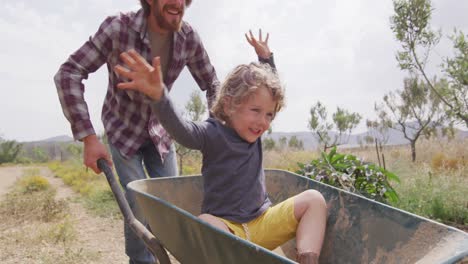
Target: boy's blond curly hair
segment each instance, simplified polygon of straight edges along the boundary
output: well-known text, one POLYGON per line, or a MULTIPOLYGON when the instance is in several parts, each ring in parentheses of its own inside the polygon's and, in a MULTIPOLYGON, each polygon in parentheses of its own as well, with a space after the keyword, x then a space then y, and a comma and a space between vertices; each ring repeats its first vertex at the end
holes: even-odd
POLYGON ((277 73, 272 69, 270 65, 261 63, 251 63, 247 65, 243 64, 236 67, 227 77, 225 81, 224 81, 211 109, 211 113, 218 119, 226 123, 229 121, 229 113, 224 112, 225 104, 227 103, 226 98, 231 98, 231 112, 258 89, 258 88, 263 87, 267 88, 276 103, 274 115, 284 107, 284 90, 277 73))

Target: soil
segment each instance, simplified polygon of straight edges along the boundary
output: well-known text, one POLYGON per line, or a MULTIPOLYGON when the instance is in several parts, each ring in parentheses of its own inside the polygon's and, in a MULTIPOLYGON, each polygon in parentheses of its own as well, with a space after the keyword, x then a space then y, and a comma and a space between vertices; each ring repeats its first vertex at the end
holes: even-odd
MULTIPOLYGON (((88 213, 81 203, 76 202, 77 194, 72 189, 65 185, 61 179, 54 177, 49 169, 45 167, 39 167, 42 176, 46 177, 49 181, 51 185, 57 189, 56 199, 67 199, 70 210, 70 218, 76 228, 76 244, 85 252, 92 252, 98 256, 91 261, 86 263, 93 263, 97 264, 104 263, 128 263, 128 258, 125 253, 124 247, 123 226, 123 220, 98 217, 88 213)), ((31 168, 32 167, 0 167, 0 200, 7 193, 16 180, 20 178, 23 174, 23 170, 31 168)), ((30 256, 20 254, 22 246, 21 240, 16 242, 18 250, 16 250, 9 245, 8 249, 10 253, 2 254, 2 263, 32 263, 30 256)))

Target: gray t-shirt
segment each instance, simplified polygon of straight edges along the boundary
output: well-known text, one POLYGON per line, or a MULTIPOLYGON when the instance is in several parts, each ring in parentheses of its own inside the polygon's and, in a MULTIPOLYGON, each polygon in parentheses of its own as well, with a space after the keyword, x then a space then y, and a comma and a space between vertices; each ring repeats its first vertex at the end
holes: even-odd
POLYGON ((210 118, 202 122, 192 122, 181 117, 174 108, 166 90, 160 101, 153 104, 153 110, 158 119, 169 134, 179 143, 188 148, 200 150, 203 156, 202 172, 204 183, 204 195, 201 213, 206 213, 239 223, 246 223, 261 215, 271 204, 266 192, 264 173, 262 162, 262 146, 260 137, 255 143, 249 143, 241 138, 233 129, 224 125, 216 119, 210 118))
POLYGON ((151 48, 151 55, 153 58, 159 56, 160 58, 161 70, 164 78, 166 78, 169 65, 169 59, 172 55, 172 42, 173 34, 171 33, 166 34, 162 34, 148 30, 149 37, 151 48))

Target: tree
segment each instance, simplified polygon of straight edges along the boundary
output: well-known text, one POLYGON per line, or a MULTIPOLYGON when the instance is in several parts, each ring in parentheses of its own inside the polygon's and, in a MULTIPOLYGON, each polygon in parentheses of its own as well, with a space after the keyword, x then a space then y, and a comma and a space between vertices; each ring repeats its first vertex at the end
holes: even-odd
POLYGON ((459 52, 454 59, 446 59, 445 70, 451 78, 455 77, 455 84, 445 87, 441 90, 431 81, 425 69, 431 51, 434 46, 438 44, 442 33, 431 30, 430 25, 430 21, 433 9, 430 0, 393 0, 395 14, 391 18, 391 29, 395 33, 397 40, 402 44, 402 50, 397 52, 397 60, 401 69, 406 70, 413 74, 417 72, 422 76, 434 95, 438 97, 440 101, 448 107, 446 110, 449 115, 464 123, 468 128, 468 118, 466 89, 467 63, 466 42, 462 34, 454 39, 455 47, 459 52))
POLYGON ((206 111, 206 106, 203 101, 200 94, 200 91, 196 90, 192 92, 192 93, 189 100, 186 105, 185 108, 190 119, 190 120, 195 121, 201 121, 203 116, 206 111))
MULTIPOLYGON (((402 132, 404 136, 410 143, 412 161, 416 161, 416 143, 422 134, 428 138, 437 134, 437 128, 444 127, 446 119, 443 106, 440 100, 428 86, 425 82, 419 81, 418 77, 413 77, 404 79, 404 86, 403 90, 399 90, 395 93, 391 92, 383 96, 384 104, 375 108, 380 116, 384 117, 387 124, 391 124, 391 127, 402 132)), ((447 83, 442 81, 435 84, 437 85, 443 85, 447 83)), ((451 129, 451 123, 445 128, 451 129)))
POLYGON ((303 150, 304 149, 303 145, 303 141, 298 139, 297 136, 293 136, 289 139, 288 143, 288 147, 291 149, 299 150, 303 150))
MULTIPOLYGON (((206 111, 206 106, 202 99, 199 91, 195 89, 191 94, 190 98, 185 107, 186 113, 190 119, 190 120, 195 121, 201 121, 203 116, 206 111)), ((187 148, 181 145, 176 142, 176 153, 178 157, 179 163, 179 171, 182 175, 183 171, 183 166, 184 158, 193 152, 193 150, 187 148)))
POLYGON ((457 117, 457 112, 460 116, 457 121, 464 121, 466 126, 468 127, 468 123, 467 119, 468 115, 468 41, 467 43, 468 35, 463 35, 463 32, 458 32, 455 30, 454 34, 451 38, 454 44, 455 54, 453 58, 445 58, 445 61, 442 65, 444 71, 447 75, 450 82, 447 89, 442 90, 441 94, 453 104, 453 108, 449 108, 448 115, 457 117))
POLYGON ((326 107, 319 101, 314 105, 312 106, 310 112, 311 116, 309 120, 308 126, 317 137, 320 144, 323 144, 323 149, 325 152, 330 148, 347 143, 352 131, 359 123, 362 117, 357 113, 351 113, 337 106, 337 111, 332 116, 333 123, 327 122, 327 112, 326 107), (332 140, 331 131, 335 127, 338 133, 334 135, 332 140))
POLYGON ((83 157, 83 146, 82 144, 78 144, 70 143, 66 145, 66 148, 67 152, 71 154, 72 158, 78 161, 81 161, 83 157))
POLYGON ((4 163, 13 162, 15 161, 19 153, 22 148, 22 144, 20 144, 14 140, 4 140, 0 137, 0 164, 4 163))
POLYGON ((265 151, 272 150, 275 148, 275 144, 276 144, 274 139, 267 137, 269 138, 265 138, 262 142, 263 149, 264 149, 265 151))
POLYGON ((278 141, 279 145, 279 147, 282 151, 283 150, 286 148, 287 144, 287 138, 285 136, 281 136, 283 137, 280 137, 278 141))
POLYGON ((41 163, 49 161, 49 156, 43 147, 35 146, 34 148, 33 146, 32 152, 33 156, 33 160, 37 162, 41 162, 41 163))

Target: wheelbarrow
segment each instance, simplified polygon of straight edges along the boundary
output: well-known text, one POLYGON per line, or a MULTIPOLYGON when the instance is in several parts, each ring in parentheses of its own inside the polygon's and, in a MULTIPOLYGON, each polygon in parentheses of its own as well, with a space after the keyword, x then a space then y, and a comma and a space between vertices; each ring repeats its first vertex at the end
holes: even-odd
MULTIPOLYGON (((275 204, 308 189, 315 189, 322 193, 327 202, 328 212, 327 227, 319 263, 459 263, 468 257, 468 233, 404 211, 313 180, 287 171, 277 170, 265 170, 265 178, 270 200, 275 204)), ((200 213, 203 191, 203 176, 182 176, 140 180, 129 183, 127 189, 135 193, 137 202, 149 225, 151 232, 135 219, 112 172, 104 161, 100 160, 97 165, 104 171, 125 219, 145 242, 148 247, 158 259, 161 264, 170 264, 166 249, 181 263, 210 264, 221 263, 225 264, 234 263, 252 264, 256 263, 295 263, 295 240, 288 241, 273 252, 262 247, 211 226, 197 217, 200 213)))

